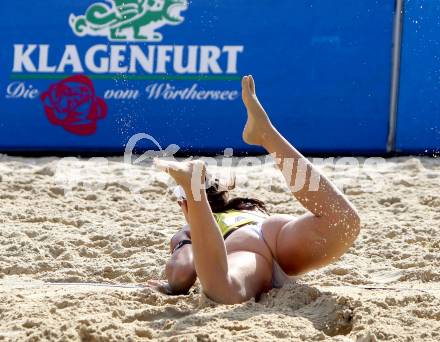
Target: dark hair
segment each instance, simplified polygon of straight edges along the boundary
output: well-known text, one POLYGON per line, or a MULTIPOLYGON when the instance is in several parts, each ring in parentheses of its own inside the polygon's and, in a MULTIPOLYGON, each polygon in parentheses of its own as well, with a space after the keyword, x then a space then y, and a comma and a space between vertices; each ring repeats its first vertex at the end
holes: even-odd
POLYGON ((228 210, 259 210, 265 213, 269 213, 268 212, 265 205, 262 201, 256 199, 248 198, 236 197, 238 198, 229 199, 229 190, 235 189, 235 180, 232 185, 224 186, 221 185, 219 179, 209 180, 209 185, 206 191, 209 203, 212 211, 216 213, 224 212, 228 210))

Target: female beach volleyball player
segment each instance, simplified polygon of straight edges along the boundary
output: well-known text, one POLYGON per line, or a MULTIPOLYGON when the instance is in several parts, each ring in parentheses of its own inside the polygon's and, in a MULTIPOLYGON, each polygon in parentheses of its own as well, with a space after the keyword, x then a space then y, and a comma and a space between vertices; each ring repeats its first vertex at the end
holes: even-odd
POLYGON ((274 287, 281 287, 288 278, 328 264, 343 255, 354 242, 360 231, 360 220, 356 210, 346 197, 290 144, 274 127, 256 95, 253 76, 245 76, 242 81, 242 97, 247 110, 248 118, 243 134, 243 140, 249 144, 261 146, 276 157, 276 162, 291 190, 295 187, 297 177, 306 177, 303 188, 292 190, 293 196, 310 212, 300 217, 281 215, 269 216, 262 201, 247 199, 233 199, 228 201, 227 190, 214 180, 208 188, 194 185, 206 183, 206 171, 204 162, 196 161, 183 163, 155 160, 155 165, 172 176, 179 186, 175 191, 188 225, 175 235, 171 241, 172 256, 166 266, 169 291, 178 294, 187 292, 198 277, 205 294, 214 301, 227 304, 239 303, 258 296, 274 287))

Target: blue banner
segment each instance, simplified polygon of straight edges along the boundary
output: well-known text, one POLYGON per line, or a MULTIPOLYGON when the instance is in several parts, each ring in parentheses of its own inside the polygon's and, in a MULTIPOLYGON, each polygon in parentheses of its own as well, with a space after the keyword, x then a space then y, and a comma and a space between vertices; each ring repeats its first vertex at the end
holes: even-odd
POLYGON ((405 4, 405 12, 403 34, 400 86, 397 126, 396 148, 399 152, 412 153, 435 153, 440 151, 440 61, 439 57, 440 49, 438 42, 440 35, 440 5, 439 1, 415 0, 407 0, 405 4))
MULTIPOLYGON (((218 153, 229 147, 241 152, 260 152, 257 148, 246 146, 240 138, 246 115, 240 97, 240 78, 246 74, 253 74, 257 82, 259 97, 283 134, 305 152, 375 153, 385 152, 388 124, 391 63, 391 43, 394 0, 276 1, 213 0, 209 1, 164 0, 106 0, 82 1, 47 0, 40 2, 22 0, 5 2, 2 6, 0 29, 1 90, 0 151, 22 150, 75 152, 88 151, 117 153, 122 152, 130 137, 141 132, 151 134, 163 147, 177 143, 185 152, 218 153)), ((144 142, 143 149, 155 147, 150 143, 144 142)))

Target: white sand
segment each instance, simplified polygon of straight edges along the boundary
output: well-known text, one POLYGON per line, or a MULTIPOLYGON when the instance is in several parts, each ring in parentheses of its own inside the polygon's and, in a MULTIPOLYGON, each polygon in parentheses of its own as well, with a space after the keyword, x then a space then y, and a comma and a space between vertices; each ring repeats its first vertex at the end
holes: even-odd
MULTIPOLYGON (((147 167, 125 169, 116 158, 108 164, 102 161, 70 163, 54 158, 36 159, 15 158, 3 156, 0 161, 0 340, 59 341, 127 341, 155 339, 175 341, 257 341, 281 339, 311 341, 321 340, 342 341, 440 341, 440 160, 425 158, 396 158, 388 160, 376 174, 372 168, 358 169, 352 166, 323 167, 324 172, 339 183, 358 208, 363 221, 361 235, 353 248, 337 263, 306 275, 297 283, 290 283, 280 290, 272 290, 259 301, 230 306, 217 305, 202 296, 197 285, 188 296, 169 297, 137 286, 149 280, 161 278, 163 268, 168 256, 168 240, 184 222, 177 205, 169 198, 167 177, 147 167), (85 283, 105 283, 110 285, 101 286, 85 283)), ((237 167, 236 171, 241 188, 234 193, 251 195, 266 201, 272 213, 300 214, 304 212, 285 189, 281 176, 271 164, 263 167, 237 167)))

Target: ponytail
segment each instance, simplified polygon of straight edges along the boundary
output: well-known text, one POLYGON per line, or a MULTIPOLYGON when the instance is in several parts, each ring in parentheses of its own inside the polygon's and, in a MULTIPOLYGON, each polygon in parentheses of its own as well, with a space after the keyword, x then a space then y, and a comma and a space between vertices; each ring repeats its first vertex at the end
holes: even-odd
POLYGON ((211 209, 214 213, 218 213, 223 212, 230 210, 249 210, 247 211, 259 210, 267 214, 268 212, 264 202, 256 199, 248 198, 236 197, 238 198, 229 199, 229 190, 235 189, 235 178, 232 184, 222 185, 219 179, 209 180, 209 186, 206 191, 208 199, 211 209))

